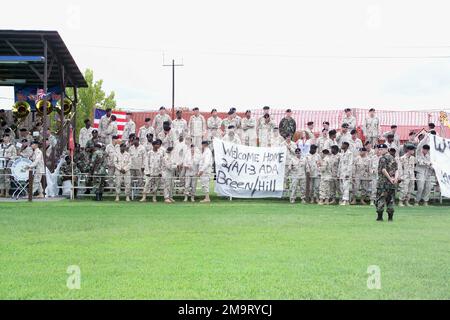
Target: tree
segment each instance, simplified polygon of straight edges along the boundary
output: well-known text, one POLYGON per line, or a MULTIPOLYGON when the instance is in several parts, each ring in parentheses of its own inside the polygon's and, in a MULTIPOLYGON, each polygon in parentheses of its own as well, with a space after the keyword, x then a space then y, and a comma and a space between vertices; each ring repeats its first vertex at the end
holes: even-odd
MULTIPOLYGON (((78 98, 76 118, 76 136, 78 136, 79 131, 84 125, 84 119, 93 119, 93 115, 95 108, 99 107, 103 109, 109 108, 116 109, 115 92, 111 91, 108 96, 102 88, 103 80, 98 80, 94 82, 94 74, 92 69, 86 69, 85 74, 85 79, 88 85, 88 88, 78 88, 78 98)), ((68 95, 73 101, 74 97, 73 89, 68 87, 67 92, 68 95)))

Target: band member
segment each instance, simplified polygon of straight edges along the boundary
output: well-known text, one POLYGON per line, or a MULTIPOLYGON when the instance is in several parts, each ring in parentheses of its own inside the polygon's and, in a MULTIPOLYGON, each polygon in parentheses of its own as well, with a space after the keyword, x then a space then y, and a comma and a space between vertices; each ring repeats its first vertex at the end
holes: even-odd
POLYGON ((30 145, 30 141, 26 139, 23 139, 20 143, 20 147, 17 148, 17 154, 21 157, 25 158, 30 159, 33 153, 33 150, 30 145))
POLYGON ((44 175, 45 173, 44 161, 42 152, 39 148, 39 142, 33 141, 32 145, 33 153, 31 160, 34 161, 30 165, 25 167, 25 169, 33 169, 35 170, 33 178, 33 195, 37 190, 38 194, 37 198, 44 198, 43 192, 44 192, 41 182, 43 173, 44 175))
POLYGON ((11 172, 9 165, 11 161, 15 159, 17 155, 17 151, 15 146, 11 142, 11 137, 6 134, 3 137, 3 141, 0 145, 0 197, 8 197, 11 184, 10 178, 11 172))

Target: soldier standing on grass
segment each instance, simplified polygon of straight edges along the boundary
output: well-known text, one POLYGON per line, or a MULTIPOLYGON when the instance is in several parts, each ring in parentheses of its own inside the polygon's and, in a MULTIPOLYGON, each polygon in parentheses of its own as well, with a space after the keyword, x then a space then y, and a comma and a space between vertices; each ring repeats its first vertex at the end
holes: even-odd
POLYGON ((92 156, 91 161, 91 167, 90 172, 93 177, 93 191, 96 196, 95 201, 102 201, 103 191, 105 182, 106 172, 106 152, 102 149, 103 145, 98 142, 94 146, 95 150, 92 156))
POLYGON ((377 221, 383 221, 383 215, 385 207, 388 214, 388 220, 393 222, 395 194, 395 189, 398 182, 398 164, 394 156, 387 152, 389 147, 385 144, 381 144, 377 147, 380 151, 381 157, 379 161, 378 172, 377 195, 376 201, 377 221))

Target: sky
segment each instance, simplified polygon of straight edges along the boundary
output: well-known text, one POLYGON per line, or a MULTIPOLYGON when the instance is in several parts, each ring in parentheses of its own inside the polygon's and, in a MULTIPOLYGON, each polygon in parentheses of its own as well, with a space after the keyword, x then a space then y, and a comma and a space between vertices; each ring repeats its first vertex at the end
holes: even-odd
MULTIPOLYGON (((131 110, 152 110, 163 106, 171 106, 171 67, 162 67, 163 63, 170 64, 172 59, 185 66, 176 67, 176 107, 198 107, 206 111, 214 107, 224 111, 234 106, 240 110, 253 109, 268 105, 276 109, 340 109, 348 107, 406 110, 449 109, 450 101, 450 35, 449 2, 433 0, 426 1, 402 0, 380 1, 372 0, 314 1, 216 0, 162 1, 62 1, 42 0, 38 2, 39 10, 49 13, 45 18, 36 13, 36 1, 2 1, 0 15, 0 29, 58 30, 81 70, 92 68, 96 79, 103 79, 105 91, 115 90, 118 107, 131 110)), ((12 88, 0 88, 0 107, 7 108, 12 104, 12 88)))

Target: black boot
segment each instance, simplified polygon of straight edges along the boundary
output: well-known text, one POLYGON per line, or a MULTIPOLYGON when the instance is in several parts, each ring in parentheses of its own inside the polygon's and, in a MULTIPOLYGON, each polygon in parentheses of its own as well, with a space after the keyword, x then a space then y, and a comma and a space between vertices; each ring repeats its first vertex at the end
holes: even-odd
POLYGON ((379 213, 381 212, 376 213, 378 214, 378 217, 376 221, 383 221, 383 212, 379 213))
POLYGON ((95 201, 100 201, 100 193, 96 192, 95 196, 96 194, 95 201))
POLYGON ((103 201, 103 193, 101 193, 103 192, 99 193, 99 201, 103 201))
POLYGON ((388 213, 388 221, 392 222, 393 221, 393 217, 394 213, 392 212, 393 213, 388 213))

